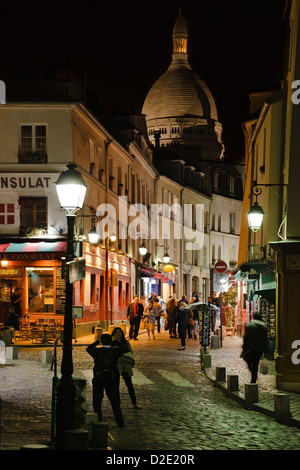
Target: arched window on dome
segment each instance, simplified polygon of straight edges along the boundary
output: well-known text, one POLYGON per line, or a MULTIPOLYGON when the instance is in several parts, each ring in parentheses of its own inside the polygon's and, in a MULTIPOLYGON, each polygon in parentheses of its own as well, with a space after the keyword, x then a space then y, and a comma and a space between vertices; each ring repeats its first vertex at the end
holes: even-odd
POLYGON ((173 53, 187 53, 187 38, 175 38, 173 42, 173 53))

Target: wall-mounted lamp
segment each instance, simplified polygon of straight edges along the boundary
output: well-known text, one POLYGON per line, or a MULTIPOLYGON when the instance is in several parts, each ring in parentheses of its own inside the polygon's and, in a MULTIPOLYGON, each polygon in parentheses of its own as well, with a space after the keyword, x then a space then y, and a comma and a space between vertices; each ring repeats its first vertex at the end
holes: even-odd
POLYGON ((167 251, 166 251, 163 257, 163 261, 164 263, 168 263, 170 261, 170 257, 167 251))
POLYGON ((4 259, 5 260, 1 260, 1 267, 6 268, 8 265, 8 261, 4 259))
POLYGON ((144 241, 141 246, 139 248, 139 252, 141 256, 145 256, 147 253, 147 248, 144 243, 144 241))
MULTIPOLYGON (((280 196, 274 188, 275 186, 280 187, 287 187, 287 184, 258 184, 254 181, 251 188, 251 192, 256 198, 256 199, 250 210, 247 214, 249 227, 253 232, 255 232, 261 229, 262 224, 265 213, 262 208, 257 202, 257 198, 262 192, 260 186, 267 187, 272 187, 276 193, 279 198, 280 196)), ((285 207, 286 212, 286 204, 282 201, 285 207)))

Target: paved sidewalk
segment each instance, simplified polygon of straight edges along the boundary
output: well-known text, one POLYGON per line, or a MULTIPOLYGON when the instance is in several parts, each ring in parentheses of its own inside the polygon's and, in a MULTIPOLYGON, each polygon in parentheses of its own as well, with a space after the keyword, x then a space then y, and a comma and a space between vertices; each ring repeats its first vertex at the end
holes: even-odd
MULTIPOLYGON (((215 349, 210 348, 207 352, 211 357, 211 367, 205 368, 205 372, 208 378, 229 397, 245 405, 246 407, 245 392, 245 384, 250 384, 250 373, 246 364, 240 357, 243 339, 237 336, 226 336, 222 342, 222 347, 215 349), (227 382, 216 382, 216 367, 226 367, 226 375, 237 375, 239 388, 238 392, 229 392, 227 382)), ((284 424, 300 427, 300 394, 282 391, 276 388, 275 369, 275 361, 268 360, 268 374, 259 373, 257 382, 258 388, 258 402, 251 404, 247 403, 247 407, 271 416, 284 424), (290 416, 281 416, 275 415, 274 395, 280 393, 289 395, 290 411, 290 416)))

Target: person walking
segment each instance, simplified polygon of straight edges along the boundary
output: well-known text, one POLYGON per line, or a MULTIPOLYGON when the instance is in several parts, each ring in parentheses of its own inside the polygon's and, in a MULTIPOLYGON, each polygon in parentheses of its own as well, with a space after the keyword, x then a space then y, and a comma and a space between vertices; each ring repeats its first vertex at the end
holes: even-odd
POLYGON ((162 315, 162 310, 160 302, 158 298, 159 297, 155 297, 153 302, 154 302, 153 304, 156 309, 156 315, 157 329, 157 333, 160 333, 160 319, 162 315))
POLYGON ((13 307, 9 307, 9 312, 7 318, 6 318, 4 323, 5 327, 9 328, 13 328, 16 331, 20 330, 20 319, 15 310, 13 307))
POLYGON ((166 305, 167 321, 170 338, 177 338, 176 329, 176 312, 177 308, 176 301, 174 297, 171 297, 169 301, 168 301, 166 305))
POLYGON ((260 314, 256 312, 252 321, 248 324, 245 327, 241 357, 245 360, 251 373, 251 383, 256 383, 258 374, 258 368, 260 359, 263 354, 268 352, 268 338, 267 327, 263 321, 260 314))
POLYGON ((177 349, 180 350, 185 350, 186 340, 186 336, 187 320, 188 316, 186 307, 187 305, 186 298, 187 297, 183 296, 179 303, 177 312, 176 314, 178 326, 178 331, 181 342, 181 347, 177 349))
POLYGON ((123 331, 120 327, 116 327, 112 332, 112 348, 114 348, 116 341, 121 343, 125 348, 125 352, 118 360, 117 364, 119 373, 122 377, 127 387, 129 394, 133 407, 137 409, 143 408, 139 405, 138 406, 134 387, 132 381, 133 369, 135 362, 133 351, 130 342, 126 340, 125 335, 123 331))
POLYGON ((199 312, 196 306, 193 310, 192 308, 193 318, 194 324, 191 330, 191 335, 195 341, 196 339, 197 341, 197 333, 199 325, 199 312))
POLYGON ((149 300, 149 304, 144 315, 144 324, 148 334, 148 338, 150 341, 150 333, 152 333, 153 339, 154 341, 155 339, 155 323, 157 312, 155 307, 154 306, 154 302, 151 300, 149 300))
MULTIPOLYGON (((93 405, 94 411, 98 416, 98 420, 102 422, 102 403, 104 396, 104 389, 111 404, 115 419, 119 427, 124 427, 124 419, 120 404, 119 385, 119 374, 117 366, 117 359, 124 354, 126 350, 124 346, 119 342, 118 347, 111 348, 112 338, 110 334, 102 334, 101 339, 102 348, 96 347, 100 344, 100 340, 89 345, 85 350, 94 358, 93 379, 93 405)), ((117 346, 117 342, 115 342, 115 346, 117 346)))
POLYGON ((14 309, 15 313, 21 318, 22 314, 22 295, 23 289, 17 287, 14 292, 11 296, 11 304, 14 309))
POLYGON ((130 341, 132 338, 135 340, 139 339, 137 338, 139 331, 140 323, 143 315, 144 309, 143 305, 139 302, 139 298, 136 294, 136 296, 134 296, 133 300, 129 305, 127 309, 127 317, 129 321, 130 326, 129 333, 129 337, 130 341))

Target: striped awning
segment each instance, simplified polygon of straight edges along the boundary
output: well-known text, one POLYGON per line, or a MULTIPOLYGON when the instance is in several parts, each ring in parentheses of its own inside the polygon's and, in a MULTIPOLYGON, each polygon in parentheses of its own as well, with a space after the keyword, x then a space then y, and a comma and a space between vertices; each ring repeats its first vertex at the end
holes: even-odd
POLYGON ((57 241, 55 242, 36 242, 14 243, 0 244, 0 252, 10 253, 31 252, 65 252, 67 248, 67 241, 57 241))
POLYGON ((63 241, 35 242, 31 241, 29 242, 22 242, 6 243, 0 244, 0 261, 4 260, 19 261, 26 261, 59 260, 64 256, 66 256, 67 246, 67 242, 63 241))

